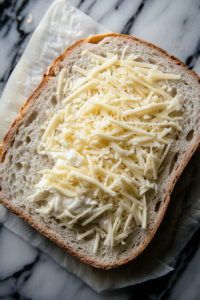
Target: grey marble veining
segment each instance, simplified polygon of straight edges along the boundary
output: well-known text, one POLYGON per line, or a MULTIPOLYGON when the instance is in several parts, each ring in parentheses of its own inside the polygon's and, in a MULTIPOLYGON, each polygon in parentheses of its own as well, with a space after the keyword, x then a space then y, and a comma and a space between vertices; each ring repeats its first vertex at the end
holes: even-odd
POLYGON ((0 55, 1 66, 0 71, 0 98, 6 83, 12 71, 19 60, 30 38, 32 33, 37 26, 50 5, 55 0, 43 0, 41 4, 41 0, 27 1, 25 0, 11 1, 4 0, 0 2, 0 42, 1 40, 0 55), (33 19, 32 23, 26 23, 29 17, 29 13, 33 15, 33 19))
MULTIPOLYGON (((182 252, 177 261, 174 271, 162 278, 136 286, 114 291, 98 294, 88 287, 73 275, 66 271, 45 254, 34 248, 17 236, 1 226, 0 231, 0 299, 29 299, 33 300, 44 299, 79 299, 83 300, 90 299, 145 299, 194 300, 200 298, 199 286, 200 282, 200 259, 199 240, 200 230, 197 231, 193 237, 188 236, 189 243, 182 252)), ((78 8, 111 31, 130 34, 156 44, 185 62, 190 69, 200 74, 200 36, 199 32, 200 20, 200 0, 142 0, 70 0, 71 4, 78 8)), ((53 0, 34 1, 28 0, 7 1, 3 0, 0 4, 0 96, 10 74, 21 56, 34 30, 53 0), (33 22, 28 25, 27 21, 29 14, 33 14, 33 22)))
POLYGON ((0 230, 0 299, 31 299, 35 300, 42 299, 55 300, 58 296, 60 300, 69 299, 79 299, 83 300, 92 299, 102 300, 105 299, 112 300, 129 299, 131 294, 132 286, 124 289, 98 294, 87 286, 79 279, 65 270, 45 254, 32 247, 26 242, 2 226, 0 230))

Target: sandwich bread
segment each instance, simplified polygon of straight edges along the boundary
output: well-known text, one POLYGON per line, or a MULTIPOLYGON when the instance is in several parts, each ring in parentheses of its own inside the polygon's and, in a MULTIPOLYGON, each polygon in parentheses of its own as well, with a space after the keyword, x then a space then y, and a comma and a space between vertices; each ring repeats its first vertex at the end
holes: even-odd
POLYGON ((131 36, 112 33, 90 37, 74 44, 58 57, 46 71, 40 84, 22 107, 19 115, 13 122, 0 147, 0 203, 63 248, 81 260, 98 268, 109 269, 123 264, 135 258, 144 250, 155 234, 165 214, 175 183, 200 142, 200 79, 195 72, 188 70, 183 62, 154 45, 131 36))

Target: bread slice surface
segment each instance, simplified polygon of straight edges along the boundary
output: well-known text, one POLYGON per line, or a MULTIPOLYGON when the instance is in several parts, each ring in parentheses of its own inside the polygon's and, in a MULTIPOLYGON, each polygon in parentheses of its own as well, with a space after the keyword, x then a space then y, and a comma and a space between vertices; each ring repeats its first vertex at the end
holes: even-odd
POLYGON ((189 71, 185 65, 175 57, 169 55, 163 50, 151 44, 133 37, 116 34, 107 34, 90 37, 76 43, 70 47, 54 61, 45 73, 41 83, 21 109, 20 114, 14 122, 6 135, 0 148, 1 156, 0 174, 1 180, 0 202, 12 212, 23 218, 31 225, 69 252, 85 262, 97 267, 107 269, 121 265, 134 258, 142 252, 154 235, 162 220, 168 205, 173 188, 182 171, 200 142, 199 124, 200 90, 199 78, 195 72, 189 71), (184 110, 181 124, 183 131, 177 134, 163 163, 163 169, 160 173, 157 183, 159 187, 157 197, 153 191, 148 194, 148 227, 144 230, 136 227, 126 240, 126 245, 119 245, 110 249, 101 242, 97 254, 93 254, 94 239, 77 241, 75 229, 61 228, 53 218, 50 223, 45 223, 40 215, 35 214, 35 205, 25 201, 33 192, 35 184, 39 182, 41 176, 36 172, 53 166, 53 162, 47 157, 38 155, 37 150, 43 133, 41 127, 47 119, 45 113, 48 109, 52 114, 63 108, 62 98, 58 99, 56 94, 59 75, 63 67, 67 70, 67 76, 72 80, 80 76, 75 73, 72 68, 74 64, 86 70, 89 63, 88 57, 81 57, 82 51, 86 49, 96 54, 103 56, 107 53, 114 53, 121 57, 125 46, 126 50, 125 57, 134 54, 139 57, 139 61, 156 64, 162 72, 177 74, 181 74, 181 82, 171 81, 172 93, 180 97, 184 110))

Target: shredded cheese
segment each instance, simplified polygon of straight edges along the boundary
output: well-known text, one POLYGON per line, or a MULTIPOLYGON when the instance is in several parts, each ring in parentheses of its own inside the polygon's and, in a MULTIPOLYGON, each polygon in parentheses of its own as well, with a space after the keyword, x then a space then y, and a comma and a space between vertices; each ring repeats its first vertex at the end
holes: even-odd
POLYGON ((39 172, 42 176, 41 181, 35 186, 36 192, 28 198, 34 202, 47 201, 35 211, 45 217, 53 217, 59 220, 61 225, 71 228, 77 223, 86 231, 77 235, 77 239, 81 240, 90 235, 95 237, 93 253, 97 253, 101 239, 106 246, 113 247, 120 243, 124 246, 125 240, 135 227, 140 226, 144 231, 148 223, 148 208, 146 198, 146 192, 153 188, 157 192, 156 180, 162 164, 170 148, 176 130, 181 131, 179 123, 181 107, 178 97, 172 97, 169 80, 180 80, 180 75, 163 73, 156 65, 134 61, 138 57, 133 54, 124 60, 127 47, 125 47, 120 60, 117 55, 109 53, 105 58, 86 50, 81 53, 92 61, 87 71, 75 64, 73 68, 75 72, 79 73, 82 77, 73 82, 66 78, 66 69, 62 69, 59 76, 57 90, 57 95, 62 100, 64 108, 52 116, 50 111, 46 112, 47 120, 41 128, 45 131, 38 149, 39 155, 48 155, 54 162, 52 169, 46 169, 39 172))
POLYGON ((30 23, 28 24, 32 23, 33 19, 33 18, 32 14, 29 14, 29 19, 28 17, 27 23, 30 23))

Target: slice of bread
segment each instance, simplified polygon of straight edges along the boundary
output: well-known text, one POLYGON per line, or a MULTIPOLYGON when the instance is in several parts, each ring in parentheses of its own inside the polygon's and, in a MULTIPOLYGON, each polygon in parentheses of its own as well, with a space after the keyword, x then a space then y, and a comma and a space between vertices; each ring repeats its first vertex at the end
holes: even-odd
POLYGON ((0 148, 0 202, 12 212, 16 214, 60 246, 83 261, 99 268, 107 269, 121 265, 131 260, 141 253, 152 239, 163 218, 168 205, 173 188, 182 171, 200 142, 200 79, 195 72, 188 70, 184 63, 154 45, 130 36, 111 33, 109 34, 93 36, 75 43, 59 56, 47 70, 44 75, 41 83, 29 98, 20 111, 20 115, 16 118, 4 139, 0 148), (88 57, 81 57, 82 51, 86 49, 94 53, 105 57, 105 53, 114 53, 121 57, 126 46, 125 58, 133 54, 138 56, 136 61, 156 64, 160 70, 166 73, 180 74, 182 78, 178 82, 174 80, 170 81, 172 96, 180 96, 180 102, 183 108, 183 119, 179 122, 182 127, 182 132, 177 132, 169 151, 163 163, 163 167, 157 180, 158 190, 157 196, 154 191, 148 192, 147 201, 148 206, 147 215, 148 225, 144 230, 136 226, 132 232, 126 239, 126 245, 118 245, 112 248, 107 246, 100 240, 98 251, 95 256, 93 252, 94 238, 87 240, 76 240, 77 232, 76 227, 71 229, 60 226, 54 217, 50 223, 46 223, 40 215, 35 213, 35 204, 27 201, 28 197, 34 193, 34 185, 40 181, 41 175, 37 172, 43 169, 52 168, 54 162, 47 156, 37 154, 37 149, 43 134, 40 127, 47 121, 45 112, 49 110, 52 115, 64 106, 63 101, 64 97, 57 98, 57 87, 60 73, 63 68, 67 70, 66 75, 71 81, 81 76, 71 68, 74 64, 86 70, 90 62, 88 57))

